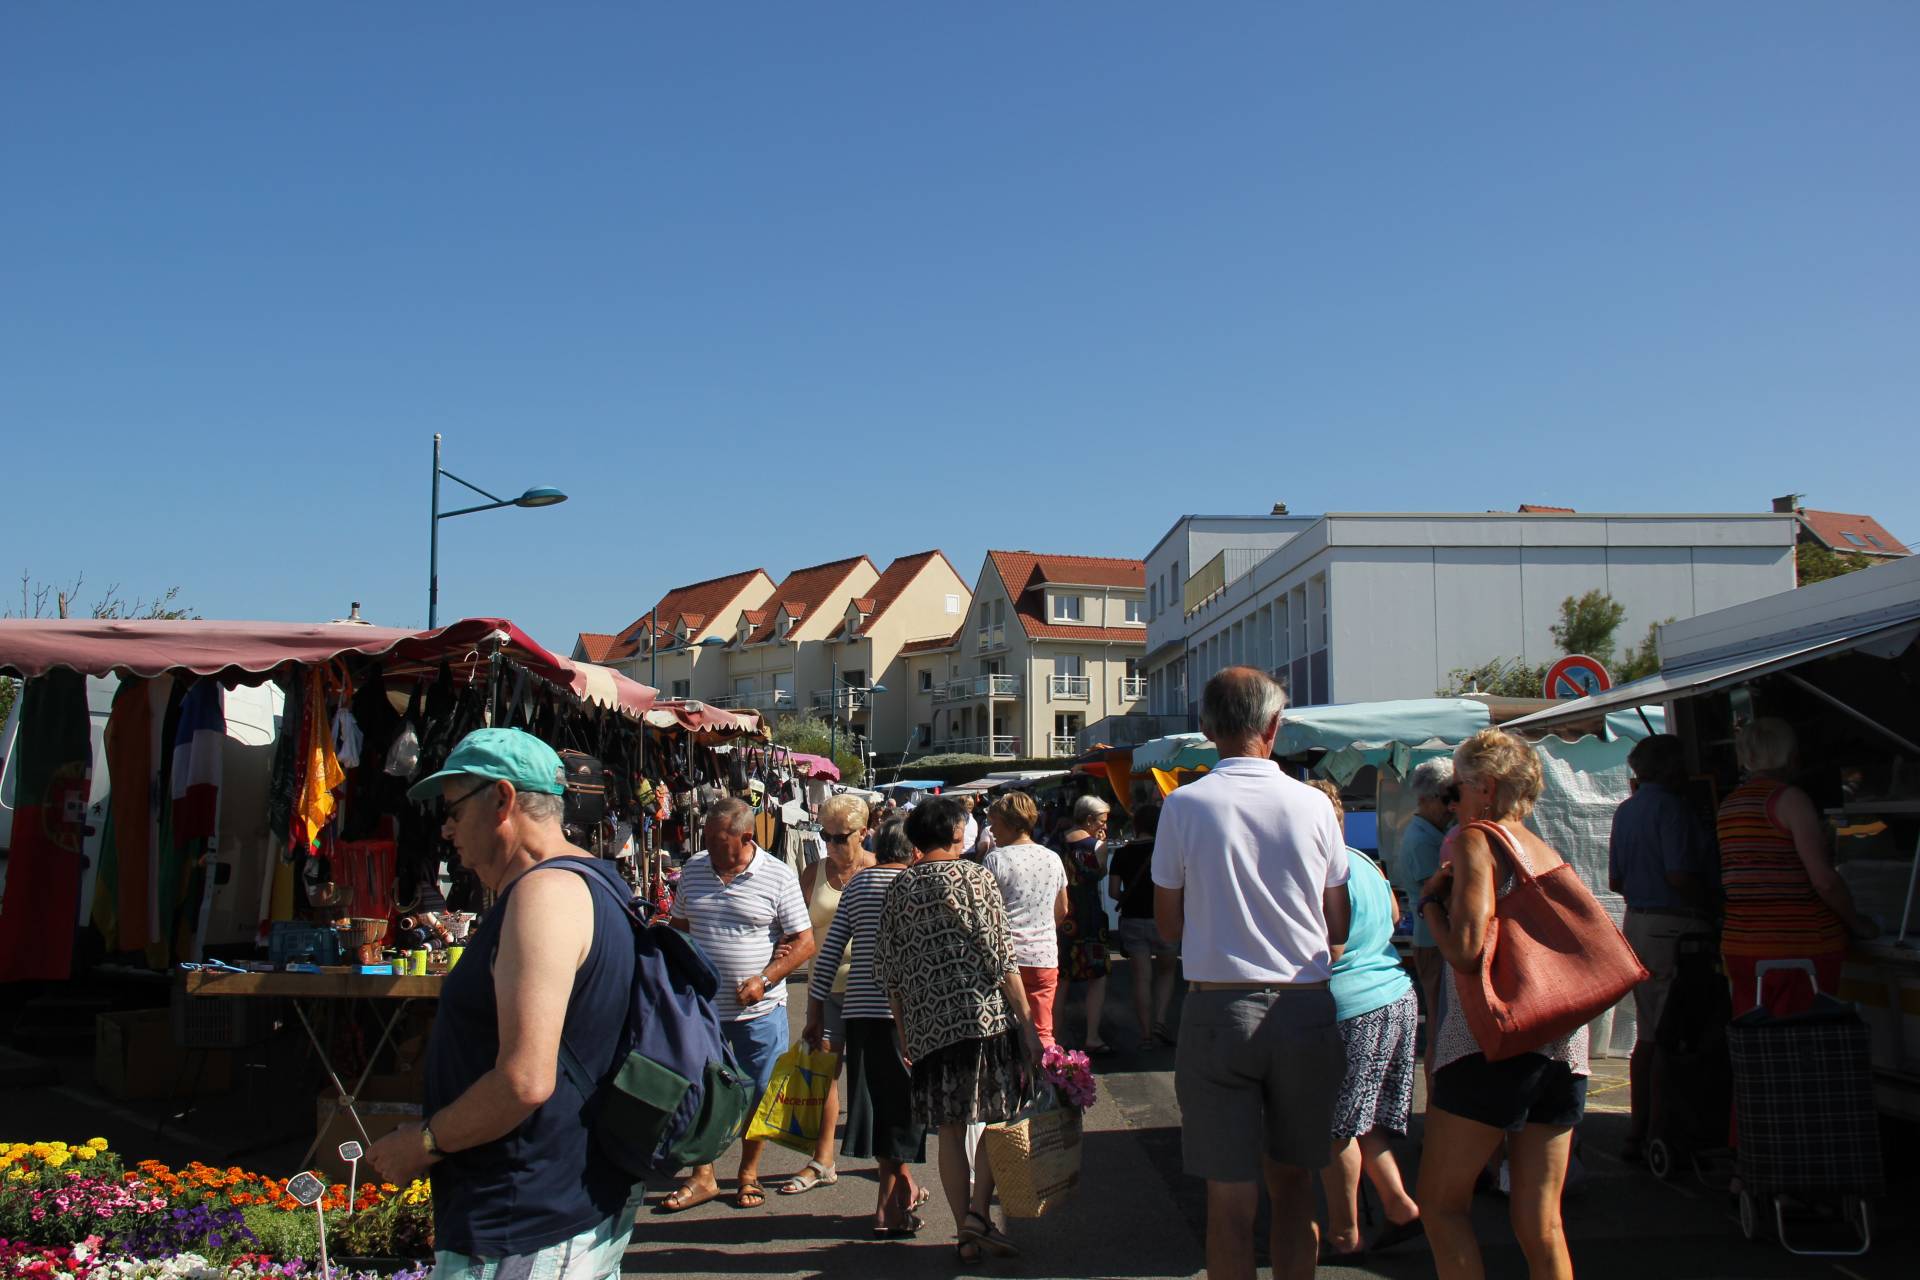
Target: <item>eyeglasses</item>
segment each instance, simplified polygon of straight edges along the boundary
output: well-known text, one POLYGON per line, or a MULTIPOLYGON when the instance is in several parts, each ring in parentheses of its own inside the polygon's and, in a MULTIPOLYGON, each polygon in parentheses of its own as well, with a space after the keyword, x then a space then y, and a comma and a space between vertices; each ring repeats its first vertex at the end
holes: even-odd
POLYGON ((490 780, 482 783, 469 791, 446 804, 445 817, 448 822, 456 819, 458 809, 469 800, 492 787, 494 783, 490 780))
POLYGON ((836 845, 848 843, 854 838, 855 832, 833 833, 822 830, 821 835, 823 841, 831 845, 836 845))

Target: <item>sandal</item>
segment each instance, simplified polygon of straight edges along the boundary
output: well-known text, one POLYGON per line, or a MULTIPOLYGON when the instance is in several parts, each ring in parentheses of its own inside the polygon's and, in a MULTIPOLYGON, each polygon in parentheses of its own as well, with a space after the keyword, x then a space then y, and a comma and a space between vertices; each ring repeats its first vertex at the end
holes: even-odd
POLYGON ((991 1223, 990 1219, 970 1211, 966 1215, 959 1233, 961 1239, 975 1244, 998 1257, 1017 1257, 1020 1251, 1012 1239, 991 1223))
POLYGON ((823 1166, 816 1160, 810 1160, 800 1173, 796 1174, 777 1190, 783 1195, 795 1195, 804 1193, 822 1185, 831 1186, 837 1182, 837 1169, 831 1166, 823 1166))
POLYGON ((918 1210, 927 1204, 931 1197, 931 1190, 923 1184, 916 1188, 916 1192, 908 1204, 908 1212, 911 1213, 918 1210))
POLYGON ((959 1261, 970 1265, 979 1263, 982 1259, 983 1254, 981 1248, 971 1240, 963 1238, 956 1244, 956 1256, 959 1261))
POLYGON ((1154 1025, 1151 1034, 1152 1039, 1162 1045, 1171 1048, 1177 1046, 1177 1039, 1174 1033, 1165 1023, 1154 1025))
POLYGON ((763 1206, 766 1198, 764 1189, 758 1180, 741 1180, 736 1190, 733 1200, 734 1207, 738 1209, 749 1209, 763 1206))
POLYGON ((909 1212, 897 1223, 889 1225, 876 1222, 872 1232, 876 1238, 909 1238, 917 1235, 925 1225, 924 1220, 914 1213, 909 1212))
POLYGON ((696 1190, 691 1183, 684 1183, 654 1205, 654 1212, 660 1214, 673 1214, 686 1211, 716 1198, 721 1194, 717 1185, 709 1189, 696 1190))

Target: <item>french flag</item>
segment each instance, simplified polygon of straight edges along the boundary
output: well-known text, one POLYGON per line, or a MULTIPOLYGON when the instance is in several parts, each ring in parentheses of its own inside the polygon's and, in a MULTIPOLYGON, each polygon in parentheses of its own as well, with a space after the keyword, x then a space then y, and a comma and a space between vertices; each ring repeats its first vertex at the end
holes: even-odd
POLYGON ((217 834, 218 798, 223 766, 223 741, 225 737, 224 690, 216 680, 207 679, 197 682, 184 697, 172 750, 171 789, 173 808, 172 833, 176 842, 212 838, 217 834))

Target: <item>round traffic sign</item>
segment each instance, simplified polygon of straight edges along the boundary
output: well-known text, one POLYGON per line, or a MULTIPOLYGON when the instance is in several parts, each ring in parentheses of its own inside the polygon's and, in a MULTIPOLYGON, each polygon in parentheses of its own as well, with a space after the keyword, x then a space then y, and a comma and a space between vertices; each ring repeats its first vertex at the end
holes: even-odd
POLYGON ((1612 684, 1610 675, 1602 663, 1588 655, 1568 655, 1555 662, 1547 671, 1544 682, 1544 695, 1552 699, 1574 699, 1593 695, 1610 689, 1612 684))

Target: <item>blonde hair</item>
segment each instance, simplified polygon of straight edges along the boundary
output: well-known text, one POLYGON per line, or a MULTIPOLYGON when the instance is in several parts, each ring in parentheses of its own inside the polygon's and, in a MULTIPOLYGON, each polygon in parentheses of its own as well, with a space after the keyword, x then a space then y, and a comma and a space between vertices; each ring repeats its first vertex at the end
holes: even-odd
POLYGON ((1020 791, 1012 791, 995 800, 988 809, 989 821, 996 819, 1025 835, 1031 835, 1038 821, 1038 807, 1030 795, 1020 791))
POLYGON ((819 815, 822 821, 829 817, 839 817, 846 821, 850 831, 866 829, 869 821, 869 811, 867 803, 859 797, 851 794, 841 793, 831 797, 821 805, 819 815))
POLYGON ((1326 795, 1332 804, 1337 820, 1344 825, 1344 808, 1339 788, 1329 781, 1324 779, 1309 779, 1306 785, 1326 795))
POLYGON ((1543 787, 1543 775, 1537 755, 1528 743, 1514 734, 1495 728, 1488 728, 1475 734, 1457 746, 1453 755, 1456 779, 1463 777, 1488 783, 1492 791, 1491 811, 1487 816, 1494 819, 1524 819, 1531 813, 1543 787))
POLYGON ((1743 726, 1737 731, 1735 741, 1737 759, 1741 767, 1749 772, 1778 770, 1788 767, 1797 747, 1796 733, 1787 721, 1774 717, 1761 717, 1743 726))

